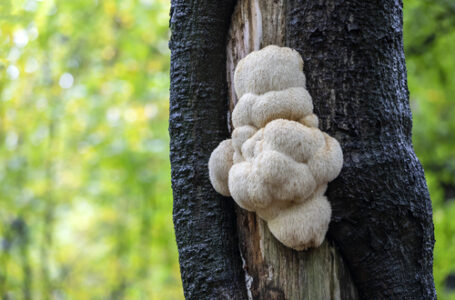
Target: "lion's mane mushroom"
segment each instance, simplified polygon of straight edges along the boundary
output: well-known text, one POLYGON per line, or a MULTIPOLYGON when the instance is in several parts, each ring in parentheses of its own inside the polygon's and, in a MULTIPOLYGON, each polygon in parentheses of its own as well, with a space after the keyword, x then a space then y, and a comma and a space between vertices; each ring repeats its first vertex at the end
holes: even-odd
POLYGON ((343 157, 339 143, 333 138, 318 129, 318 118, 313 113, 312 99, 305 87, 305 76, 303 72, 303 60, 295 50, 273 46, 268 46, 259 51, 250 53, 238 63, 234 76, 235 93, 240 98, 232 113, 232 121, 234 128, 231 139, 223 141, 212 153, 209 162, 209 173, 212 186, 221 194, 232 197, 240 207, 255 212, 266 221, 271 232, 282 244, 297 250, 318 246, 323 242, 331 216, 331 206, 324 195, 328 182, 337 177, 342 167, 343 157))

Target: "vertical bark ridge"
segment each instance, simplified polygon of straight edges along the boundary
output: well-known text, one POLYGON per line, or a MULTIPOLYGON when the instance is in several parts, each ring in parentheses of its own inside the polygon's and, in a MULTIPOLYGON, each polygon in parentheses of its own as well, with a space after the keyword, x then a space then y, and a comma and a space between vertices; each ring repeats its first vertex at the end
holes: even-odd
POLYGON ((179 253, 179 259, 185 297, 189 299, 246 299, 246 293, 244 276, 235 227, 235 215, 233 201, 216 193, 209 181, 207 162, 211 152, 228 134, 226 117, 228 108, 226 78, 226 37, 230 19, 235 1, 181 0, 173 0, 171 6, 170 26, 172 34, 169 45, 171 52, 171 79, 169 129, 170 137, 170 154, 174 203, 173 214, 176 237, 179 253))

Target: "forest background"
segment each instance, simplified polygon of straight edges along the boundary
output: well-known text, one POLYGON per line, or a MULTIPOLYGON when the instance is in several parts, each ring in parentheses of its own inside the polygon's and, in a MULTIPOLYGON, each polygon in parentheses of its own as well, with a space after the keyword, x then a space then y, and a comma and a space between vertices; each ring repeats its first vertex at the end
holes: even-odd
MULTIPOLYGON (((170 3, 164 0, 1 0, 0 5, 0 296, 4 299, 183 299, 172 219, 172 196, 170 181, 168 121, 169 73, 168 27, 170 3)), ((433 204, 436 241, 434 267, 435 280, 439 299, 455 299, 455 2, 451 0, 404 0, 404 39, 413 122, 413 140, 416 152, 424 167, 433 204)))

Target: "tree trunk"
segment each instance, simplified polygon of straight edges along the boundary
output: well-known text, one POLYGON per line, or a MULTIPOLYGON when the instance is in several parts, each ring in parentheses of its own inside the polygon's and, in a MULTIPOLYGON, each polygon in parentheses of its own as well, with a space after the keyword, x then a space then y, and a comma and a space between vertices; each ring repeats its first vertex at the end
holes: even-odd
POLYGON ((402 41, 402 4, 396 0, 366 1, 239 0, 233 14, 233 1, 173 0, 171 11, 171 77, 170 122, 172 181, 174 193, 174 220, 185 296, 189 299, 354 299, 358 296, 363 299, 435 299, 432 271, 433 228, 430 202, 422 169, 413 151, 411 141, 411 124, 402 41), (327 194, 333 210, 328 240, 319 249, 297 252, 283 246, 272 237, 264 223, 253 214, 237 209, 237 220, 232 200, 216 194, 209 183, 207 164, 211 152, 220 141, 228 137, 228 101, 231 111, 236 101, 230 78, 236 63, 242 56, 269 44, 284 45, 298 50, 303 57, 308 90, 312 96, 321 129, 338 139, 344 151, 344 165, 340 176, 329 185, 327 194))

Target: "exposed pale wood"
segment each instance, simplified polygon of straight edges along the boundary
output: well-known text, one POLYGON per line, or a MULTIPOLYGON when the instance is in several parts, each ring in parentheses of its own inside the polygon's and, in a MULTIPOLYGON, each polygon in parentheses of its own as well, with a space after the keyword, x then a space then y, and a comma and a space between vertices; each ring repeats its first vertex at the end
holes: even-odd
MULTIPOLYGON (((252 299, 358 299, 358 295, 348 270, 339 253, 332 243, 325 241, 319 248, 298 252, 284 246, 273 237, 269 231, 265 222, 252 213, 237 208, 237 219, 240 248, 244 263, 248 296, 252 299)), ((263 0, 239 0, 236 7, 231 21, 227 49, 227 76, 230 100, 230 112, 234 107, 237 101, 232 83, 234 70, 238 61, 249 53, 270 44, 285 46, 285 21, 286 9, 284 0, 269 1, 263 0)))

